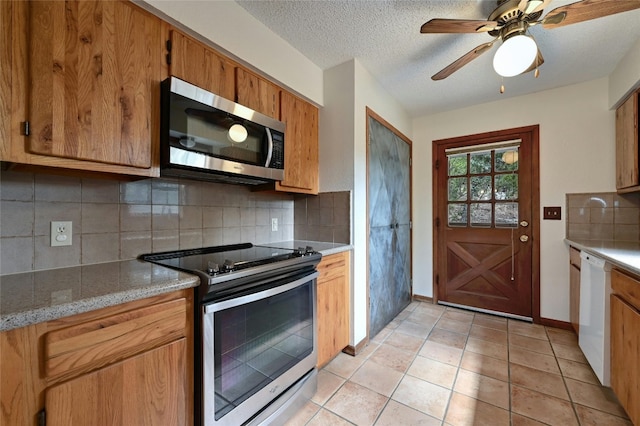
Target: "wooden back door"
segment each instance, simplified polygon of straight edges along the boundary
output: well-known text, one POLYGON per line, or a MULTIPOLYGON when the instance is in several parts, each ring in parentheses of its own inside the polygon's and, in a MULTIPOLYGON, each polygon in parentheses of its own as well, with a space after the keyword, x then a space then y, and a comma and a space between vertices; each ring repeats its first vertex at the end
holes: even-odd
POLYGON ((434 278, 437 300, 441 303, 535 320, 539 317, 539 243, 538 126, 529 127, 435 141, 433 147, 435 163, 434 172, 434 278))

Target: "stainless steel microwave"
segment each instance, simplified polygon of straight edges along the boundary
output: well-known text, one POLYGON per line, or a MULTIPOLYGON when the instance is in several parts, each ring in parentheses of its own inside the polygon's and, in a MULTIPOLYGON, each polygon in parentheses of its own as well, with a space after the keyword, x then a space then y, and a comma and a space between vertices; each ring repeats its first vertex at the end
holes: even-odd
POLYGON ((175 77, 170 77, 161 83, 162 118, 161 123, 161 176, 183 177, 202 180, 246 184, 260 184, 284 179, 284 148, 285 124, 279 121, 207 91, 175 77))

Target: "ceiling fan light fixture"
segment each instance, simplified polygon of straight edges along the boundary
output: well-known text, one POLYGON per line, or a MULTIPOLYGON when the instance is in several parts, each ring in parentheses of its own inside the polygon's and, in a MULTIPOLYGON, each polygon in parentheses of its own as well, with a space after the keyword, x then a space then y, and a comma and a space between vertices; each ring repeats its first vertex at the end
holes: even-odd
POLYGON ((493 60, 494 70, 500 75, 504 77, 512 77, 521 74, 530 68, 537 56, 538 52, 538 48, 533 38, 523 34, 518 34, 504 40, 502 44, 497 50, 493 60))

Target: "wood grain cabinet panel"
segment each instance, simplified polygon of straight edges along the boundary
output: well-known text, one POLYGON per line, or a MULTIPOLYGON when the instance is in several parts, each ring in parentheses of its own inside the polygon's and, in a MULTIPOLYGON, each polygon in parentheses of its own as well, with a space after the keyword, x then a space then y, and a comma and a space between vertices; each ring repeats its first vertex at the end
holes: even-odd
POLYGON ((115 364, 49 388, 46 393, 47 426, 99 425, 110 426, 145 425, 169 425, 188 426, 187 399, 190 390, 186 388, 186 339, 181 339, 115 364))
POLYGON ((286 124, 285 145, 285 178, 275 186, 277 190, 313 194, 318 194, 319 185, 318 162, 318 109, 313 105, 289 93, 282 91, 281 96, 281 120, 286 124))
POLYGON ((616 111, 616 186, 619 192, 628 192, 640 190, 639 155, 638 98, 639 94, 635 91, 616 111))
POLYGON ((0 424, 36 426, 39 412, 46 412, 47 425, 149 425, 193 425, 193 289, 187 289, 6 331, 0 333, 0 375, 2 382, 0 389, 0 424))
POLYGON ((318 367, 324 366, 349 344, 349 337, 350 277, 350 269, 349 252, 343 252, 323 257, 318 267, 319 276, 317 282, 317 311, 318 333, 318 367))
POLYGON ((570 246, 570 322, 577 335, 579 331, 580 296, 580 283, 581 265, 580 250, 570 246))
POLYGON ((186 300, 182 298, 80 324, 48 333, 45 337, 45 372, 48 377, 102 366, 185 336, 186 328, 186 318, 184 314, 186 307, 186 300))
POLYGON ((236 83, 237 97, 236 101, 240 104, 260 113, 275 119, 280 119, 280 87, 270 82, 243 68, 239 67, 236 70, 236 83))
POLYGON ((611 387, 634 425, 640 424, 640 281, 616 270, 613 269, 611 279, 613 294, 611 298, 611 387))
MULTIPOLYGON (((29 107, 23 109, 29 114, 15 119, 29 122, 29 136, 24 139, 26 151, 22 154, 16 145, 6 160, 41 165, 154 176, 157 163, 155 145, 158 139, 159 101, 158 86, 162 76, 162 21, 130 2, 69 0, 65 1, 40 1, 21 4, 15 9, 28 8, 26 21, 15 25, 14 42, 21 43, 22 36, 26 39, 28 56, 23 64, 20 57, 13 58, 18 68, 22 65, 27 82, 25 91, 29 107), (69 160, 82 160, 90 163, 83 165, 69 160), (51 156, 60 159, 47 161, 51 156)), ((14 103, 19 104, 15 98, 24 95, 16 92, 14 103)), ((16 137, 15 145, 19 143, 21 138, 16 137)))
POLYGON ((170 74, 201 88, 230 100, 234 101, 236 96, 235 85, 235 65, 223 56, 200 42, 172 28, 170 36, 170 62, 169 66, 170 74))

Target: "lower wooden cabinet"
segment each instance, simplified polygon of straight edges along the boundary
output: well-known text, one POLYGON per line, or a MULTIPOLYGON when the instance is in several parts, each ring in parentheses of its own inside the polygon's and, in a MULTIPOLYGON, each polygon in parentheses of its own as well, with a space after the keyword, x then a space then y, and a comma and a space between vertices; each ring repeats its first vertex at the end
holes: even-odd
POLYGON ((343 350, 349 344, 350 292, 350 251, 324 256, 318 267, 319 275, 317 282, 318 359, 317 366, 322 367, 343 350))
POLYGON ((187 425, 186 411, 190 405, 187 401, 188 390, 184 388, 187 381, 186 359, 187 345, 184 338, 171 343, 52 387, 47 390, 45 401, 47 426, 94 425, 110 426, 115 425, 187 425))
POLYGON ((640 425, 640 280, 639 280, 613 269, 611 279, 613 293, 611 297, 611 387, 634 425, 640 425))
POLYGON ((0 424, 36 426, 41 412, 46 414, 46 425, 123 425, 191 425, 193 421, 193 290, 189 289, 7 331, 0 333, 0 375, 2 382, 0 389, 0 424))
POLYGON ((581 251, 573 247, 570 247, 570 322, 577 335, 579 332, 580 296, 580 285, 581 263, 580 255, 581 251))

